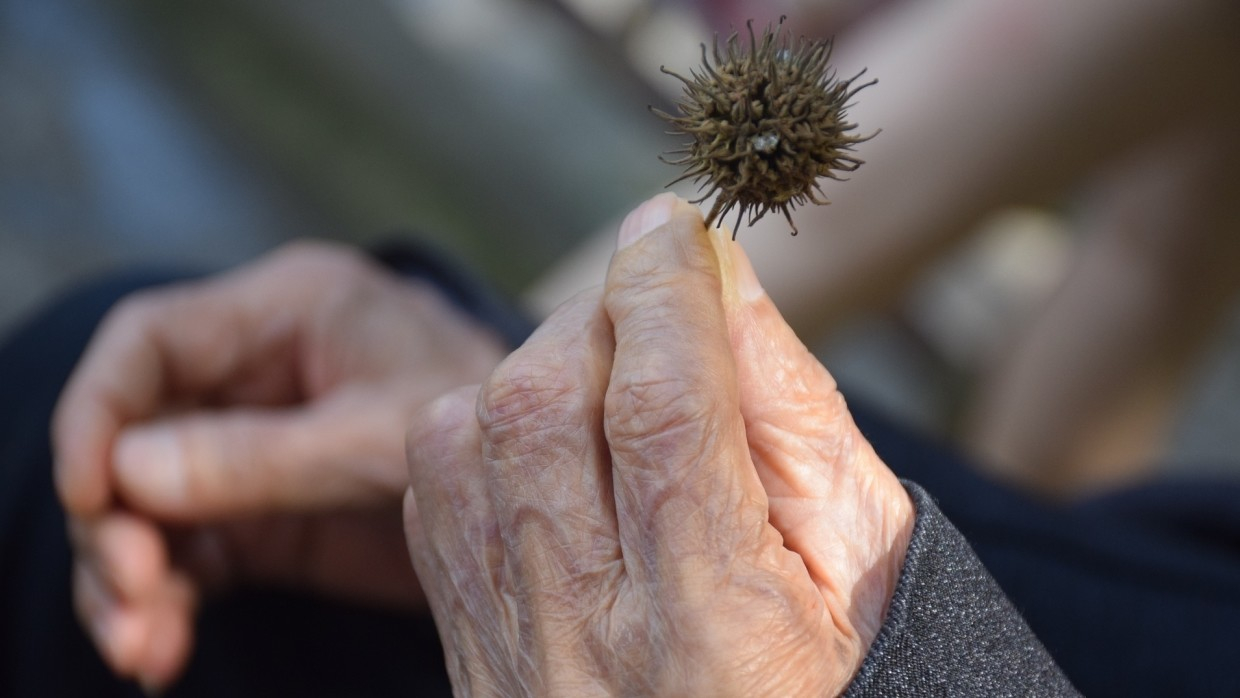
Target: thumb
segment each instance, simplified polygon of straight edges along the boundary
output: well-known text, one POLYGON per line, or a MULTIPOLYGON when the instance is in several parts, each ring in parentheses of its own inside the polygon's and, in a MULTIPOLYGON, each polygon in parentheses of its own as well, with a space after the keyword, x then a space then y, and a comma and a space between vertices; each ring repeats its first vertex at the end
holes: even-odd
POLYGON ((758 282, 750 262, 739 245, 725 243, 725 307, 736 365, 742 415, 754 465, 768 495, 770 521, 784 536, 786 545, 801 555, 813 579, 826 594, 844 592, 849 619, 865 644, 874 638, 901 567, 912 524, 914 510, 905 490, 859 431, 832 376, 798 338, 758 282), (861 583, 868 579, 886 583, 861 583))
POLYGON ((190 413, 130 427, 121 433, 112 452, 116 491, 126 504, 144 513, 173 521, 200 521, 250 513, 265 513, 367 503, 389 499, 397 502, 407 484, 403 458, 402 430, 382 408, 381 400, 363 406, 360 401, 343 410, 343 406, 280 410, 234 409, 217 413, 190 413))

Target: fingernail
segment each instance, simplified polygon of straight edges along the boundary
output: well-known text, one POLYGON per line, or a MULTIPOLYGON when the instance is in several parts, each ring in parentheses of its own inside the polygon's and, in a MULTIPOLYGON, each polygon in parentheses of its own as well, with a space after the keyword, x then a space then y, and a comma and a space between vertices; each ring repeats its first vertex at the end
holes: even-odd
POLYGON ((758 279, 755 271, 746 253, 737 244, 733 243, 732 248, 733 267, 735 275, 737 292, 746 301, 751 303, 763 297, 765 292, 758 279))
POLYGON ((648 200, 629 213, 620 227, 617 243, 617 249, 624 249, 655 229, 669 222, 674 210, 679 203, 679 198, 670 193, 662 193, 648 200))
POLYGON ((158 427, 133 428, 122 434, 117 443, 114 454, 118 477, 126 489, 169 502, 184 500, 186 485, 185 463, 175 435, 171 429, 158 427))

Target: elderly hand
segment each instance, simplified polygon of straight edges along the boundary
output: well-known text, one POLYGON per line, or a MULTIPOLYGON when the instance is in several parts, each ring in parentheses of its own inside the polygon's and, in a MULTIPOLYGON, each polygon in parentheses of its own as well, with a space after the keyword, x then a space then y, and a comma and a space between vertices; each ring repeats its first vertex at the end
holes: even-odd
POLYGON ((411 554, 438 625, 454 685, 461 695, 831 695, 844 690, 876 636, 903 562, 915 512, 903 487, 859 434, 830 376, 795 337, 759 286, 741 250, 718 231, 707 232, 697 209, 665 194, 649 201, 625 220, 604 289, 582 294, 561 308, 477 390, 460 389, 432 403, 417 416, 407 436, 411 486, 405 516, 411 554))
POLYGON ((140 293, 120 303, 103 323, 61 397, 53 425, 57 485, 68 514, 75 551, 74 594, 79 615, 112 668, 156 688, 168 684, 183 667, 190 650, 195 602, 204 589, 246 581, 294 585, 407 605, 424 602, 407 562, 399 516, 400 498, 407 485, 402 435, 410 417, 423 403, 455 385, 480 381, 504 356, 498 341, 455 311, 431 289, 399 279, 355 253, 323 245, 300 244, 218 278, 140 293))

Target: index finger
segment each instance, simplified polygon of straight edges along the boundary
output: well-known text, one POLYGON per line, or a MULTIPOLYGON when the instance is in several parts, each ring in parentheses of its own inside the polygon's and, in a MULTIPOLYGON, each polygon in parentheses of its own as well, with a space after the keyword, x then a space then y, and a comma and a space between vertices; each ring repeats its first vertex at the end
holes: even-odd
POLYGON ((160 356, 147 334, 150 312, 139 312, 137 298, 151 298, 149 290, 124 299, 106 316, 71 375, 57 403, 52 421, 55 482, 62 502, 70 514, 85 516, 100 513, 107 505, 111 495, 106 482, 106 460, 116 435, 124 424, 145 414, 161 383, 160 356))
MULTIPOLYGON (((107 474, 114 441, 122 428, 174 406, 169 401, 179 395, 191 402, 209 396, 237 372, 250 367, 258 357, 277 355, 296 340, 298 314, 314 303, 308 299, 324 288, 323 279, 352 274, 358 265, 352 256, 326 252, 324 247, 303 245, 217 278, 138 292, 121 301, 104 319, 58 401, 52 424, 56 483, 63 503, 70 514, 85 516, 101 512, 112 498, 107 474)), ((268 391, 292 393, 297 362, 291 359, 263 366, 261 377, 268 391)))
POLYGON ((723 272, 711 237, 721 233, 705 230, 699 209, 669 195, 660 195, 632 213, 622 226, 619 247, 608 273, 603 304, 614 326, 615 357, 605 402, 605 430, 612 457, 618 524, 625 560, 674 573, 687 570, 684 560, 701 560, 722 551, 756 550, 773 534, 766 520, 766 497, 750 459, 739 404, 739 392, 722 298, 723 272))

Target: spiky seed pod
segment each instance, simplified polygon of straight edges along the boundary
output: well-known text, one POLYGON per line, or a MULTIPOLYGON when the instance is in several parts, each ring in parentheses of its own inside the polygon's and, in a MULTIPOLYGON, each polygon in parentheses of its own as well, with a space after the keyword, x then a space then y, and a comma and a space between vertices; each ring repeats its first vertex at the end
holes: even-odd
POLYGON ((688 135, 693 139, 664 162, 685 167, 685 173, 669 185, 689 178, 701 182, 699 203, 719 192, 706 221, 709 227, 735 207, 738 211, 735 229, 748 212, 750 226, 768 212, 781 210, 796 233, 790 210, 807 202, 829 204, 817 181, 822 177, 841 179, 838 173, 855 171, 863 162, 850 154, 854 145, 874 137, 853 135, 857 126, 844 120, 853 95, 877 81, 853 86, 865 71, 841 81, 829 65, 832 42, 800 39, 793 44, 783 31, 784 18, 756 39, 752 21, 748 23, 749 46, 744 48, 735 31, 720 48, 717 35, 709 58, 706 44, 702 44, 702 66, 688 78, 662 67, 662 71, 684 82, 684 94, 678 105, 680 116, 651 109, 675 129, 672 133, 688 135))

